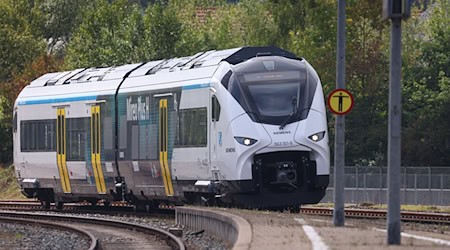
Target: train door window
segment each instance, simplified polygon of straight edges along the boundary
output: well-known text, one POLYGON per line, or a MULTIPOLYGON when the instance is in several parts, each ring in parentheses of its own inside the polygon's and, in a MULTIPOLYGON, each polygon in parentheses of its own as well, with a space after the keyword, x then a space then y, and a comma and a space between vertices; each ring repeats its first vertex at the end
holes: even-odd
POLYGON ((138 125, 134 125, 132 126, 131 141, 132 142, 131 149, 131 156, 132 160, 138 160, 139 158, 139 141, 140 143, 139 136, 139 127, 138 125))
POLYGON ((216 96, 212 96, 212 121, 219 121, 221 108, 217 98, 216 96))
POLYGON ((16 133, 17 131, 17 124, 18 126, 17 122, 18 124, 17 116, 17 112, 14 112, 13 121, 13 132, 16 133))
POLYGON ((85 158, 86 152, 85 150, 86 146, 86 139, 87 135, 86 131, 90 128, 89 118, 71 118, 67 120, 67 161, 85 161, 86 157, 85 158))

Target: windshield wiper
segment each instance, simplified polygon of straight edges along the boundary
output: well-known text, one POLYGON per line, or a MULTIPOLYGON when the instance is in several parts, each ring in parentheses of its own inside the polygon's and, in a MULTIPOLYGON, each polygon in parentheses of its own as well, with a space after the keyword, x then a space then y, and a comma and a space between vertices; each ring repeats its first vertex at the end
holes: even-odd
POLYGON ((292 118, 296 117, 297 111, 297 99, 294 95, 292 98, 292 100, 293 112, 290 113, 288 118, 280 125, 279 129, 282 130, 283 130, 286 125, 291 122, 292 118))

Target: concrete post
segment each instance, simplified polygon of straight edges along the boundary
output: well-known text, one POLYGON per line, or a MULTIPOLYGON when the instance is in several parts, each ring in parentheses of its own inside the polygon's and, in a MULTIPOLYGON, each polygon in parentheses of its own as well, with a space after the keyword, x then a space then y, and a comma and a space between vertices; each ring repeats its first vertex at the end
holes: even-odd
MULTIPOLYGON (((344 226, 344 220, 345 216, 344 211, 344 196, 345 152, 345 115, 337 115, 335 125, 335 136, 334 169, 334 208, 333 217, 334 225, 338 227, 344 226)), ((336 78, 337 80, 336 85, 337 89, 345 89, 345 43, 346 45, 345 36, 345 15, 346 0, 338 0, 338 21, 337 44, 337 53, 336 78)))
POLYGON ((402 109, 401 104, 401 18, 392 18, 391 29, 391 38, 390 55, 391 59, 390 64, 389 114, 388 145, 388 197, 387 242, 390 245, 394 244, 399 245, 401 244, 400 198, 401 166, 401 113, 402 109))

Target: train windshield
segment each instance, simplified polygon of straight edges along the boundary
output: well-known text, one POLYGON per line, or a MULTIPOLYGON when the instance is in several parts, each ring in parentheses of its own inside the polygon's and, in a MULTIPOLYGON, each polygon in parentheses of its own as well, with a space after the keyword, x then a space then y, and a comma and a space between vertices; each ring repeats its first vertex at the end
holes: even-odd
POLYGON ((300 89, 299 84, 294 82, 280 83, 276 85, 276 88, 274 88, 273 84, 254 84, 248 86, 248 90, 254 102, 256 108, 259 114, 263 116, 284 116, 288 115, 293 112, 298 108, 297 100, 299 99, 300 89))
POLYGON ((317 83, 311 84, 314 86, 308 86, 306 66, 301 61, 277 57, 269 60, 265 57, 264 59, 256 58, 252 61, 241 63, 246 65, 240 65, 234 68, 234 73, 231 77, 228 85, 228 89, 233 96, 240 104, 249 115, 253 121, 268 124, 279 125, 283 126, 289 123, 305 119, 309 110, 317 83))

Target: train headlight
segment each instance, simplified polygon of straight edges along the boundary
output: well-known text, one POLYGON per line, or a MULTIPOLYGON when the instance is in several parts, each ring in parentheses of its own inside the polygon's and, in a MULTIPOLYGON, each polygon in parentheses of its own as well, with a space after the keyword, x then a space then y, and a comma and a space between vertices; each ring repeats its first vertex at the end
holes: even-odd
POLYGON ((238 143, 239 143, 246 146, 250 146, 256 143, 258 141, 255 139, 243 137, 234 137, 238 143))
POLYGON ((317 142, 323 139, 325 134, 325 131, 323 131, 318 133, 317 133, 310 136, 308 138, 315 142, 317 142))

